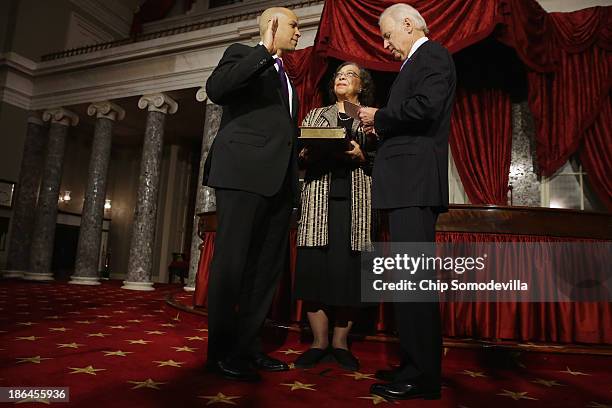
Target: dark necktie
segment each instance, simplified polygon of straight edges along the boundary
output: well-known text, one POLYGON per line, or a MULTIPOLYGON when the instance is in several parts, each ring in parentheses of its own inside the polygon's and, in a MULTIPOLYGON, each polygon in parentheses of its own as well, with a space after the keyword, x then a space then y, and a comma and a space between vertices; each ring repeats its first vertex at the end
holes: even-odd
POLYGON ((276 63, 278 67, 278 72, 284 97, 285 97, 288 102, 289 97, 288 86, 284 68, 283 67, 283 63, 281 58, 276 58, 276 63))

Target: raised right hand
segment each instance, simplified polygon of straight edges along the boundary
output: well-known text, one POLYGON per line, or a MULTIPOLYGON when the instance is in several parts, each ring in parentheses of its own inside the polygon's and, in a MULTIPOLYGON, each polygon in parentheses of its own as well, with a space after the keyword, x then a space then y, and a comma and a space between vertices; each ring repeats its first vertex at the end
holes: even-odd
POLYGON ((277 48, 275 42, 275 38, 276 32, 278 28, 278 16, 274 16, 268 23, 267 29, 264 33, 262 40, 263 44, 271 55, 275 55, 277 52, 277 48))

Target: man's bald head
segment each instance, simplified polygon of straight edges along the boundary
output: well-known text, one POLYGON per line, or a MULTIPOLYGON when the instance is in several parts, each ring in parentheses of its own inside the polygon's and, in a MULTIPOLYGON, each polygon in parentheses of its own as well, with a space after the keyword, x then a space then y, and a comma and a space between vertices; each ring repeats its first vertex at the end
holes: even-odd
POLYGON ((265 38, 273 38, 274 47, 272 47, 278 55, 284 51, 291 51, 295 49, 301 35, 298 26, 298 18, 293 11, 282 7, 274 7, 266 9, 261 15, 259 23, 262 42, 266 43, 265 38), (271 22, 277 18, 278 24, 276 30, 272 35, 268 32, 271 28, 271 22))
POLYGON ((273 19, 274 17, 278 17, 280 23, 281 18, 293 19, 297 21, 297 17, 293 11, 289 9, 282 7, 272 7, 263 11, 260 17, 259 26, 260 34, 262 37, 268 26, 269 21, 273 19))

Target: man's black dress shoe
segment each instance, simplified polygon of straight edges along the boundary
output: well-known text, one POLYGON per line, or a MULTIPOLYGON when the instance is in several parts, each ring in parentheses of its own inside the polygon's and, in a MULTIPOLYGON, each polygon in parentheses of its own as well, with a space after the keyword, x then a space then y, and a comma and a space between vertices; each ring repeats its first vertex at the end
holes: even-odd
POLYGON ((384 370, 377 370, 375 374, 375 378, 387 382, 394 382, 396 378, 396 376, 400 371, 400 367, 392 369, 384 370))
POLYGON ((382 384, 381 383, 373 384, 370 388, 370 393, 376 395, 380 396, 386 399, 400 399, 404 400, 409 399, 416 399, 435 400, 440 399, 441 395, 440 389, 425 389, 417 385, 407 382, 392 382, 394 383, 382 384))
POLYGON ((339 365, 343 368, 350 371, 359 371, 359 362, 357 358, 348 350, 339 348, 332 348, 332 354, 336 360, 339 365))
POLYGON ((311 348, 305 352, 297 358, 295 362, 295 366, 299 368, 309 368, 313 367, 327 356, 329 352, 329 348, 325 349, 315 348, 311 348))
POLYGON ((269 356, 264 353, 258 353, 253 356, 251 361, 256 368, 265 371, 276 372, 289 370, 289 366, 284 362, 280 360, 273 358, 269 356))
POLYGON ((211 362, 206 364, 207 371, 216 373, 227 379, 231 380, 249 382, 255 382, 261 379, 260 375, 245 361, 237 359, 226 359, 216 362, 211 362))

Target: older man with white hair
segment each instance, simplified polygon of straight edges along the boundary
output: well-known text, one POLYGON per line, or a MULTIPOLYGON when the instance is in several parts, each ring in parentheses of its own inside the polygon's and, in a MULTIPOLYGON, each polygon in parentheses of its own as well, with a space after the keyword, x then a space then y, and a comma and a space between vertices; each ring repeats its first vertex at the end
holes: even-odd
MULTIPOLYGON (((372 207, 388 212, 390 237, 393 242, 434 242, 436 221, 439 213, 447 211, 448 197, 447 161, 451 111, 455 93, 456 75, 452 57, 442 45, 427 38, 428 29, 425 21, 417 10, 406 4, 396 4, 386 9, 380 17, 379 24, 385 48, 398 60, 403 61, 399 74, 391 89, 386 106, 379 109, 365 107, 360 109, 360 119, 367 131, 376 135, 379 141, 372 177, 372 207)), ((378 378, 389 382, 371 386, 371 394, 393 399, 439 399, 441 386, 441 352, 442 344, 439 305, 436 301, 424 302, 395 302, 396 323, 403 355, 400 367, 395 370, 382 370, 376 373, 378 378)))

